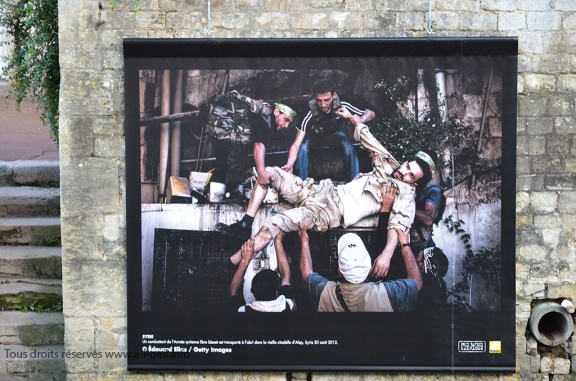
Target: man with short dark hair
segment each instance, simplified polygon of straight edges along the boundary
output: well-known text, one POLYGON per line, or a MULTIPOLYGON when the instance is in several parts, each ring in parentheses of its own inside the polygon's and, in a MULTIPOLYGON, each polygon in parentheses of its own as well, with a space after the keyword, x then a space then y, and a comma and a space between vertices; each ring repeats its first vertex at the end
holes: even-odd
POLYGON ((308 178, 309 157, 309 151, 314 147, 325 145, 342 149, 346 173, 345 180, 350 182, 359 172, 359 162, 353 146, 343 129, 344 124, 348 121, 337 115, 336 111, 342 108, 348 109, 356 123, 365 123, 373 119, 375 115, 370 109, 362 110, 347 102, 341 101, 335 90, 335 84, 330 79, 318 79, 313 86, 313 98, 309 103, 310 112, 304 117, 295 139, 290 149, 287 164, 282 168, 289 172, 293 170, 300 178, 304 179, 308 178))
POLYGON ((241 259, 230 285, 228 291, 231 307, 234 311, 241 312, 292 312, 295 308, 295 296, 290 281, 290 269, 286 254, 282 243, 283 233, 275 237, 276 258, 281 276, 279 281, 277 272, 269 269, 260 270, 252 279, 251 286, 251 291, 255 299, 252 303, 246 304, 242 291, 242 284, 247 269, 251 261, 256 255, 257 251, 254 250, 254 240, 250 239, 244 243, 241 249, 241 259))

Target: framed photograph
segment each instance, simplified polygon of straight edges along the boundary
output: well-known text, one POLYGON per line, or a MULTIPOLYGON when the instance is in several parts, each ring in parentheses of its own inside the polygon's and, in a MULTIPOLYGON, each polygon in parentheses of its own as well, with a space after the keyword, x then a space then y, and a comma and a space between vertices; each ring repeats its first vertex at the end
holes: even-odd
POLYGON ((128 39, 124 41, 128 298, 128 370, 280 371, 515 372, 515 211, 517 38, 490 38, 241 40, 180 40, 128 39))

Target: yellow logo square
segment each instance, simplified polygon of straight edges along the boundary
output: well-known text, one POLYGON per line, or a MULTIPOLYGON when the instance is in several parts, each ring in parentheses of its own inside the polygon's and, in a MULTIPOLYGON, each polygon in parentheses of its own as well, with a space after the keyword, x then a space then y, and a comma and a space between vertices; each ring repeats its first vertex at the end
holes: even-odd
POLYGON ((489 353, 501 353, 501 341, 489 341, 489 353))

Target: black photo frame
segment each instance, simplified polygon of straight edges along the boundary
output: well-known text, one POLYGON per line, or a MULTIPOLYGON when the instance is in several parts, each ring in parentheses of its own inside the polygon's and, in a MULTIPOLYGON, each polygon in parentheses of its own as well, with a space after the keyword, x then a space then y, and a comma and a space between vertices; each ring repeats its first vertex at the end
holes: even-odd
MULTIPOLYGON (((133 371, 303 371, 480 372, 515 373, 515 218, 517 39, 512 37, 485 38, 335 39, 285 40, 278 39, 236 40, 125 39, 124 46, 127 241, 128 295, 128 370, 133 371), (297 103, 311 94, 312 79, 329 75, 352 98, 357 98, 364 108, 374 108, 390 128, 403 124, 414 127, 406 115, 414 114, 419 125, 436 128, 431 119, 444 117, 438 107, 434 72, 447 70, 453 87, 463 91, 446 94, 448 109, 462 126, 472 125, 455 144, 454 152, 475 152, 466 160, 446 165, 447 171, 455 170, 445 185, 454 219, 444 219, 441 236, 456 235, 444 241, 452 278, 447 287, 450 309, 400 313, 319 313, 311 310, 302 297, 300 310, 289 314, 236 314, 214 307, 225 301, 229 277, 219 274, 202 283, 195 283, 187 276, 209 263, 225 260, 240 244, 225 240, 212 228, 213 222, 232 222, 241 217, 244 206, 234 208, 226 204, 207 203, 199 214, 191 210, 200 207, 184 195, 184 204, 176 203, 176 194, 168 195, 168 177, 159 179, 158 156, 161 122, 174 132, 174 120, 159 118, 159 77, 170 70, 172 84, 180 80, 186 99, 203 99, 192 108, 169 111, 197 119, 206 114, 210 95, 241 83, 246 92, 271 102, 287 98, 297 103), (419 119, 418 101, 406 102, 420 94, 427 96, 430 120, 419 119), (214 90, 201 89, 207 97, 194 97, 194 90, 210 83, 214 90), (217 72, 228 72, 224 86, 217 72), (416 88, 420 81, 429 81, 422 91, 416 88), (241 73, 233 84, 230 72, 241 73), (169 225, 162 221, 167 214, 173 220, 169 225), (174 79, 177 72, 184 72, 184 79, 174 79), (473 222, 459 215, 475 215, 473 222)), ((190 171, 207 172, 212 163, 196 166, 201 153, 198 146, 204 120, 177 119, 185 131, 177 149, 187 153, 176 177, 187 178, 190 171)), ((329 276, 334 274, 334 243, 348 229, 310 235, 319 252, 315 257, 329 276)), ((285 236, 293 274, 297 279, 298 235, 285 236)), ((376 233, 362 226, 355 230, 368 242, 376 233)), ((273 204, 266 207, 265 213, 280 213, 273 204)), ((271 159, 271 164, 281 166, 284 159, 271 159)), ((370 165, 365 156, 361 165, 366 169, 370 165)))

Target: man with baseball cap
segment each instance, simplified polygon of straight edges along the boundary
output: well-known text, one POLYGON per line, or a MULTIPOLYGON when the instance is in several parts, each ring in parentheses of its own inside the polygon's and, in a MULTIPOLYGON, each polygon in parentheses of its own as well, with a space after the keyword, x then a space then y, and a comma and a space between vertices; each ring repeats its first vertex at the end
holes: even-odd
MULTIPOLYGON (((416 204, 416 209, 414 222, 410 230, 410 238, 411 247, 414 253, 418 253, 427 248, 435 247, 435 243, 432 239, 433 224, 440 220, 442 216, 439 213, 443 197, 441 188, 432 178, 429 182, 417 188, 415 200, 416 204)), ((431 173, 434 174, 436 167, 436 155, 430 151, 420 151, 415 154, 415 157, 422 159, 425 163, 429 165, 431 173)))
POLYGON ((301 274, 314 306, 318 312, 408 312, 415 307, 418 297, 418 293, 422 287, 422 278, 415 258, 407 242, 408 238, 406 233, 396 228, 406 268, 407 278, 381 282, 369 281, 368 277, 372 266, 371 258, 361 238, 354 233, 346 233, 338 240, 338 263, 341 282, 330 281, 326 278, 313 271, 308 235, 304 228, 299 232, 301 240, 301 253, 300 266, 301 274))

